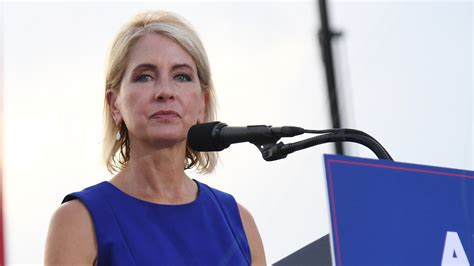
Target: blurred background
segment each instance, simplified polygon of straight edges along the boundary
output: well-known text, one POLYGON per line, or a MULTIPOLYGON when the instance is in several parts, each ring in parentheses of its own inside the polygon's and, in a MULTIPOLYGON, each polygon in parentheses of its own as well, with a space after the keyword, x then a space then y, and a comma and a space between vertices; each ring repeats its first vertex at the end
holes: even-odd
MULTIPOLYGON (((105 64, 108 48, 119 27, 140 11, 151 9, 165 9, 182 15, 197 29, 208 52, 219 102, 218 119, 232 126, 266 124, 275 126, 292 125, 312 129, 331 128, 326 82, 317 35, 320 27, 317 1, 303 1, 265 1, 256 3, 243 1, 197 2, 132 2, 72 3, 60 2, 0 3, 0 76, 3 105, 0 109, 0 126, 2 130, 3 178, 3 212, 5 255, 6 264, 42 264, 45 239, 50 218, 65 195, 111 178, 101 161, 102 121, 105 64)), ((470 1, 327 1, 332 29, 342 32, 333 45, 342 126, 360 129, 370 134, 382 143, 396 161, 474 170, 474 122, 473 68, 474 4, 470 1)), ((327 144, 295 153, 280 161, 265 162, 256 148, 248 144, 238 144, 220 153, 220 162, 214 174, 202 176, 189 172, 191 176, 219 189, 230 193, 253 214, 263 239, 268 263, 273 263, 329 233, 330 224, 322 153, 334 153, 334 145, 327 144)), ((355 145, 345 145, 347 155, 376 158, 368 149, 355 145)))

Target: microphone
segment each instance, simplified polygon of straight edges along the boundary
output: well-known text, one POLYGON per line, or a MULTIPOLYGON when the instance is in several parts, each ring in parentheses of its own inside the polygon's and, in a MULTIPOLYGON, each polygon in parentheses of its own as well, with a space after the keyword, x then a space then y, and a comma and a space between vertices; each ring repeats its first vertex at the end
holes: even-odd
POLYGON ((229 147, 231 144, 245 142, 249 142, 258 146, 268 144, 274 144, 282 137, 291 137, 302 134, 304 133, 304 129, 299 127, 286 126, 282 127, 275 127, 263 125, 255 125, 244 127, 229 127, 226 123, 216 122, 198 124, 191 127, 188 133, 188 144, 190 148, 196 151, 203 151, 207 152, 212 151, 221 151, 229 147))

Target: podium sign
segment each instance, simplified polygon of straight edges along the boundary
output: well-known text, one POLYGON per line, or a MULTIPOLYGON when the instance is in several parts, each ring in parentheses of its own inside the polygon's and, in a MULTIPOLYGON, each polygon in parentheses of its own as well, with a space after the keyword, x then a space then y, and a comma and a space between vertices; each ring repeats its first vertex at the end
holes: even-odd
POLYGON ((336 155, 325 155, 328 193, 330 205, 332 255, 336 265, 469 265, 474 262, 473 236, 474 230, 474 172, 380 160, 363 159, 336 155))

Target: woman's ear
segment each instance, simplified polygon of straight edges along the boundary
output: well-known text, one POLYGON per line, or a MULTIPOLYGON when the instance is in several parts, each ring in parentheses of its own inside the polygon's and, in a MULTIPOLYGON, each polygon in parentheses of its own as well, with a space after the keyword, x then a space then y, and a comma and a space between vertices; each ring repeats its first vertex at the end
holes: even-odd
POLYGON ((121 123, 123 119, 120 112, 119 107, 120 106, 119 99, 119 95, 117 91, 112 89, 107 89, 106 92, 106 100, 113 118, 117 126, 121 123))

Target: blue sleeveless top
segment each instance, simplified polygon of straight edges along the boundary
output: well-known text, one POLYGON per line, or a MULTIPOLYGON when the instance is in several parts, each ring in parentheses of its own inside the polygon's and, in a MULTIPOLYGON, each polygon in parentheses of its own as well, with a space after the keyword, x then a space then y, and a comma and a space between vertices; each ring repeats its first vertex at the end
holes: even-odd
POLYGON ((198 186, 198 196, 193 202, 179 205, 166 205, 147 202, 131 196, 125 193, 107 181, 98 184, 68 195, 64 198, 63 203, 78 198, 85 206, 91 215, 95 230, 95 234, 98 246, 97 265, 204 265, 250 265, 251 257, 248 243, 235 199, 229 194, 225 193, 194 180, 198 186))

